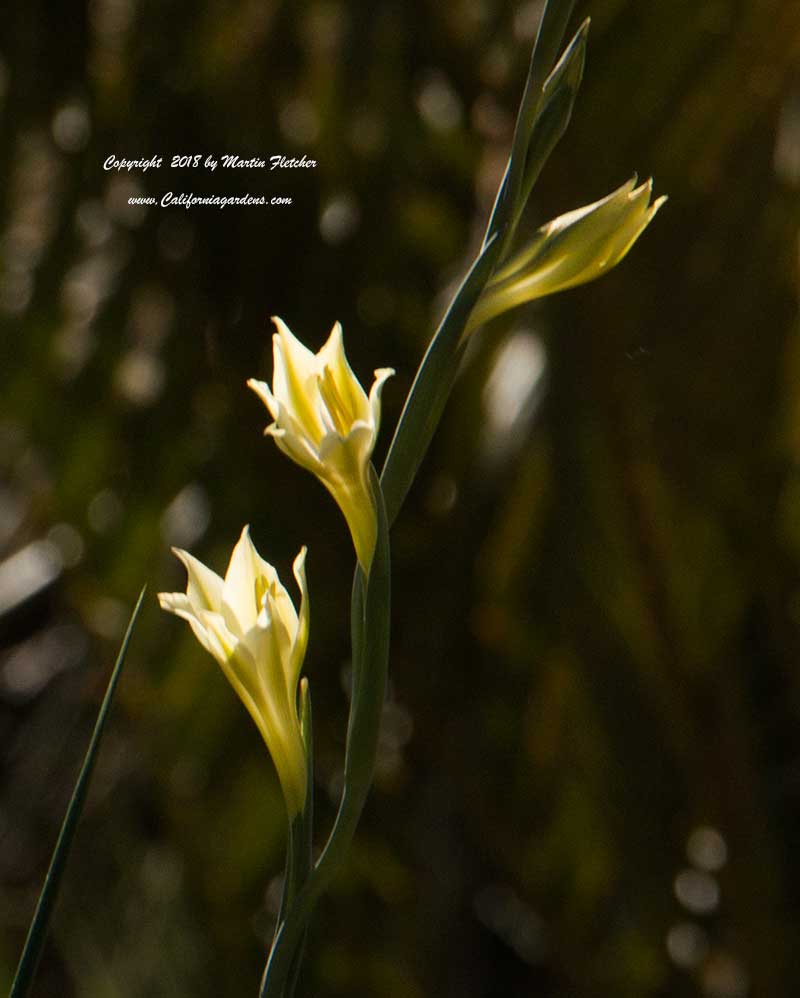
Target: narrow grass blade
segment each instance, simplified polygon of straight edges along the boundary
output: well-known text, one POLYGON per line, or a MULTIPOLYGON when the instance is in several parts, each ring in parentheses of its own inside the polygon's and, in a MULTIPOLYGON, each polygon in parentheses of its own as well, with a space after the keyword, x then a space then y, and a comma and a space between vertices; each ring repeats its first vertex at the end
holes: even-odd
POLYGON ((134 627, 145 593, 145 586, 140 594, 130 619, 97 719, 90 743, 63 822, 10 992, 8 998, 22 998, 29 992, 41 952, 77 825, 81 815, 115 689, 120 675, 134 627))

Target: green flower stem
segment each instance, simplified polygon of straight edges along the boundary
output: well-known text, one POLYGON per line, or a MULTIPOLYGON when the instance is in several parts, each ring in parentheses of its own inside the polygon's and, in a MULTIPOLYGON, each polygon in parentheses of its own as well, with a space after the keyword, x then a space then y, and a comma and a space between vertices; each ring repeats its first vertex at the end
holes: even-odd
POLYGON ((543 13, 532 54, 525 86, 515 126, 511 153, 486 231, 485 246, 490 238, 499 234, 503 252, 507 249, 513 233, 513 217, 517 214, 526 166, 527 154, 542 102, 545 82, 554 63, 576 0, 548 0, 543 13))
POLYGON ((276 926, 276 934, 293 900, 308 878, 312 863, 313 795, 313 742, 311 705, 308 681, 304 676, 300 684, 300 711, 301 731, 306 757, 307 781, 306 801, 304 809, 289 820, 288 829, 284 883, 276 926))
POLYGON ((548 158, 568 127, 584 71, 587 39, 591 19, 586 18, 543 85, 541 108, 532 131, 527 149, 523 177, 517 199, 512 212, 504 245, 509 249, 518 224, 534 186, 548 158))
POLYGON ((390 615, 390 579, 389 530, 383 498, 375 471, 371 468, 371 484, 374 492, 378 521, 377 543, 369 575, 366 579, 360 566, 356 569, 352 612, 354 663, 354 684, 345 761, 344 788, 333 829, 323 852, 305 884, 298 893, 277 931, 261 986, 261 998, 290 998, 287 988, 296 954, 315 903, 327 887, 345 859, 371 786, 378 743, 378 736, 387 683, 390 615))
POLYGON ((298 885, 302 885, 307 879, 312 866, 313 828, 313 796, 314 774, 313 733, 313 720, 311 698, 308 680, 304 677, 300 683, 300 713, 301 733, 306 754, 307 768, 307 792, 306 805, 301 815, 301 834, 298 849, 302 856, 302 862, 299 867, 298 885))
POLYGON ((530 192, 545 162, 568 125, 583 72, 589 19, 585 20, 553 70, 549 73, 574 5, 574 0, 549 0, 543 16, 518 117, 509 162, 487 228, 482 250, 459 288, 425 354, 405 404, 380 477, 390 526, 394 522, 428 447, 450 393, 462 354, 463 339, 471 314, 498 263, 506 253, 530 192))
MULTIPOLYGON (((365 612, 364 603, 365 597, 364 576, 358 564, 357 566, 352 583, 351 600, 350 626, 351 632, 351 667, 352 671, 351 684, 351 690, 360 688, 360 674, 363 657, 363 641, 365 612)), ((350 737, 350 728, 352 724, 352 711, 348 718, 348 742, 350 737)))
POLYGON ((472 312, 494 270, 508 248, 525 203, 547 157, 567 126, 582 73, 588 22, 584 23, 552 74, 550 72, 574 5, 574 0, 548 0, 539 29, 518 117, 508 166, 489 221, 482 249, 458 290, 421 363, 394 434, 379 482, 370 468, 378 520, 375 553, 368 577, 357 567, 352 591, 351 616, 353 667, 353 693, 348 729, 343 792, 334 826, 322 855, 305 882, 297 880, 298 893, 289 901, 285 917, 281 918, 262 980, 260 998, 291 998, 298 971, 302 941, 314 905, 345 859, 372 782, 387 678, 390 607, 389 530, 403 503, 436 428, 453 385, 464 348, 464 336, 472 312))
POLYGON ((393 523, 402 505, 437 426, 457 373, 463 334, 470 316, 498 260, 501 242, 494 237, 486 244, 459 288, 424 356, 405 404, 387 455, 381 475, 381 483, 389 526, 393 523))
MULTIPOLYGON (((307 763, 307 793, 305 809, 292 820, 290 827, 287 876, 289 883, 284 911, 289 907, 310 876, 313 865, 313 779, 314 775, 312 713, 308 679, 302 678, 300 686, 300 714, 301 728, 307 763)), ((305 949, 307 934, 304 930, 293 959, 285 992, 285 998, 292 998, 298 981, 305 949)))
POLYGON ((121 672, 135 623, 147 588, 143 587, 133 611, 116 660, 97 719, 91 739, 60 831, 10 992, 8 998, 24 998, 29 992, 44 943, 65 867, 85 801, 112 700, 121 672))

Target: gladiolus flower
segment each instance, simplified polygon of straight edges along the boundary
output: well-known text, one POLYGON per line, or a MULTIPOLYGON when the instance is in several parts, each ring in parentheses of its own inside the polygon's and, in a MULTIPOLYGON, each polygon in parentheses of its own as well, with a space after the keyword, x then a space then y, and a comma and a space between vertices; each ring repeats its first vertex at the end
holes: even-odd
POLYGON ((297 463, 314 473, 333 496, 346 518, 360 565, 368 573, 376 543, 377 525, 375 503, 369 481, 369 464, 380 425, 380 397, 383 384, 395 371, 387 368, 375 370, 375 379, 368 397, 357 380, 345 356, 341 325, 335 324, 327 342, 317 354, 312 353, 293 334, 281 319, 273 317, 277 331, 273 336, 274 371, 272 389, 264 382, 251 378, 247 383, 266 405, 274 421, 264 432, 274 437, 278 447, 297 463))
POLYGON ((558 217, 539 229, 531 241, 499 269, 488 284, 470 319, 469 328, 473 329, 516 306, 596 279, 620 262, 647 226, 666 199, 661 197, 651 204, 652 179, 637 187, 635 177, 606 198, 558 217))
POLYGON ((297 705, 297 686, 308 640, 309 608, 305 569, 306 547, 301 548, 292 568, 302 596, 299 616, 274 567, 260 557, 245 527, 233 552, 224 580, 186 551, 173 549, 189 573, 186 593, 159 593, 160 607, 187 620, 202 646, 213 655, 258 727, 276 767, 290 820, 304 808, 307 789, 306 758, 297 705))

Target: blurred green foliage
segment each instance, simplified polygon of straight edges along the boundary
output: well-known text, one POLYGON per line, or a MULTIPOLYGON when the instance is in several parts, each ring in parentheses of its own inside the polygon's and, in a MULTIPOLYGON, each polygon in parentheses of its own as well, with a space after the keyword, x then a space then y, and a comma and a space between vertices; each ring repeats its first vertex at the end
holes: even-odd
MULTIPOLYGON (((315 917, 304 984, 307 995, 672 997, 786 996, 798 978, 800 746, 798 558, 800 546, 797 265, 800 171, 800 9, 794 0, 594 0, 575 11, 593 18, 586 73, 572 125, 539 181, 530 226, 607 194, 637 169, 671 199, 625 263, 601 281, 524 309, 479 333, 431 453, 395 529, 392 685, 377 781, 347 869, 315 917)), ((0 314, 3 384, 0 405, 0 714, 4 775, 0 799, 0 978, 9 981, 126 616, 144 580, 152 592, 184 585, 169 545, 183 544, 220 571, 245 521, 261 551, 286 575, 299 544, 308 543, 313 630, 306 670, 315 695, 319 821, 329 822, 340 778, 346 709, 351 544, 330 497, 260 436, 266 414, 243 380, 270 375, 268 316, 278 313, 315 348, 340 318, 352 364, 364 383, 379 365, 398 370, 385 392, 384 448, 442 303, 444 284, 461 276, 498 184, 541 5, 481 2, 166 2, 115 0, 55 5, 12 3, 0 48, 0 314), (106 156, 312 155, 316 170, 103 172, 106 156), (134 209, 127 197, 167 192, 292 195, 289 208, 134 209)), ((255 995, 277 903, 285 831, 282 798, 261 741, 215 665, 152 601, 140 621, 41 972, 37 993, 84 996, 255 995)))

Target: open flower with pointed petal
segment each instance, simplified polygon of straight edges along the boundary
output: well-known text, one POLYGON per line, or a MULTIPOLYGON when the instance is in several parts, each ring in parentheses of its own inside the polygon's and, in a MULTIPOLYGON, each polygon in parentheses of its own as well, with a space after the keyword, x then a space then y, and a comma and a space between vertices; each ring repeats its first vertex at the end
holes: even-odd
POLYGON ((187 620, 202 646, 216 658, 223 671, 255 722, 276 766, 290 820, 306 806, 307 770, 297 703, 298 682, 308 640, 309 610, 305 570, 306 547, 302 548, 292 567, 302 596, 299 615, 272 565, 260 557, 245 527, 233 552, 224 580, 184 550, 172 549, 188 571, 187 593, 159 593, 160 607, 187 620))
POLYGON ((666 200, 664 196, 651 203, 652 179, 637 187, 635 177, 606 198, 558 217, 539 229, 530 242, 506 262, 492 277, 470 318, 470 330, 520 304, 596 279, 621 261, 666 200))
POLYGON ((273 353, 274 367, 272 389, 264 382, 251 378, 247 383, 265 403, 273 419, 265 432, 274 437, 278 447, 296 462, 314 473, 334 497, 347 520, 358 559, 365 572, 369 570, 376 542, 377 524, 375 502, 369 482, 369 464, 379 429, 382 385, 395 371, 386 368, 375 371, 375 379, 368 397, 356 378, 345 356, 341 326, 338 322, 334 325, 328 340, 317 354, 312 353, 293 334, 281 319, 274 317, 273 353))

